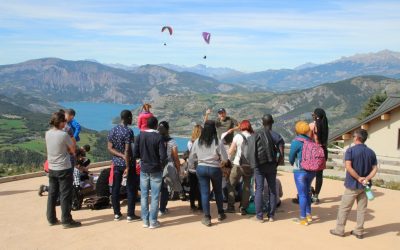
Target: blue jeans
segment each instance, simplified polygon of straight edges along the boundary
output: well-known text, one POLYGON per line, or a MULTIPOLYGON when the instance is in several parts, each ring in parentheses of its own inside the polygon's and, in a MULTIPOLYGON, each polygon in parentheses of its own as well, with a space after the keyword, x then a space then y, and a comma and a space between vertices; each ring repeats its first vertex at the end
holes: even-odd
POLYGON ((269 209, 267 212, 268 217, 274 217, 276 209, 276 177, 277 173, 275 169, 272 171, 266 171, 256 167, 254 171, 254 176, 256 189, 255 194, 255 201, 254 199, 256 210, 256 215, 258 219, 263 219, 263 208, 264 200, 263 202, 264 182, 266 178, 267 180, 269 191, 269 209))
POLYGON ((162 184, 162 171, 158 172, 152 173, 147 173, 141 172, 140 175, 141 199, 141 216, 144 224, 154 224, 157 222, 157 218, 159 209, 159 202, 160 192, 162 184), (149 209, 149 204, 148 200, 149 196, 149 189, 151 189, 151 201, 150 212, 149 209))
POLYGON ((298 193, 299 197, 300 217, 305 219, 306 215, 311 215, 311 201, 310 190, 311 184, 316 174, 315 172, 305 171, 296 171, 298 172, 294 172, 294 178, 298 193))
POLYGON ((215 167, 203 166, 199 165, 196 170, 197 176, 199 181, 202 205, 204 216, 210 217, 210 181, 211 181, 215 195, 218 211, 219 215, 224 213, 223 206, 222 182, 222 173, 221 168, 215 167))
MULTIPOLYGON (((118 166, 114 166, 114 170, 112 190, 112 203, 115 216, 121 214, 120 207, 120 191, 124 170, 125 172, 125 167, 118 166)), ((127 176, 127 181, 126 186, 128 201, 128 209, 127 216, 133 216, 135 213, 135 205, 137 192, 136 173, 135 168, 130 167, 127 176)))

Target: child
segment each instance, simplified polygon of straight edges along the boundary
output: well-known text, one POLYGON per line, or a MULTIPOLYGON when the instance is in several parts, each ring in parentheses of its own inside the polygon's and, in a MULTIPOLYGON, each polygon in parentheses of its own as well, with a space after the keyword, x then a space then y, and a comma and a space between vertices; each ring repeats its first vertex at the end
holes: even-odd
POLYGON ((67 109, 66 111, 65 109, 65 117, 70 128, 72 129, 73 133, 73 137, 75 138, 76 142, 80 141, 79 132, 80 134, 81 128, 81 127, 79 123, 74 119, 75 117, 75 110, 71 109, 67 109))
POLYGON ((147 103, 146 103, 142 106, 142 110, 140 113, 138 117, 138 120, 137 125, 140 130, 140 131, 144 131, 148 129, 147 124, 147 120, 151 117, 153 117, 153 115, 150 111, 151 105, 147 103))
POLYGON ((81 185, 81 181, 84 181, 89 179, 88 171, 88 167, 90 163, 90 160, 86 158, 86 153, 90 151, 90 146, 88 145, 84 145, 84 146, 77 149, 76 154, 76 164, 74 170, 73 177, 74 175, 74 181, 73 185, 76 187, 80 187, 81 185))

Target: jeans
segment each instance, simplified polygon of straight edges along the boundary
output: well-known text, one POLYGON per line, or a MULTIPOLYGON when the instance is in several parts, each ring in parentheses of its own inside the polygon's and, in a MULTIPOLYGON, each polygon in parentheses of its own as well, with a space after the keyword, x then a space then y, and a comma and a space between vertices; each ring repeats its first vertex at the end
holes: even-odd
POLYGON ((344 234, 345 225, 346 225, 347 218, 355 201, 357 201, 357 224, 355 230, 352 231, 358 235, 363 234, 364 228, 365 212, 366 214, 367 208, 368 200, 364 190, 362 189, 356 189, 354 190, 346 188, 343 197, 342 195, 341 203, 339 208, 336 227, 335 231, 340 234, 344 234))
POLYGON ((256 188, 255 195, 255 199, 256 215, 258 219, 263 219, 263 207, 264 201, 263 203, 264 182, 266 178, 269 189, 269 205, 270 203, 269 209, 267 212, 267 217, 274 217, 276 209, 276 177, 277 173, 276 169, 269 171, 263 170, 256 167, 254 172, 254 176, 256 188))
POLYGON ((235 198, 235 188, 239 182, 241 177, 243 178, 243 189, 241 199, 241 207, 245 209, 248 207, 250 195, 250 185, 251 179, 253 172, 250 166, 246 167, 238 166, 239 165, 234 165, 231 171, 231 172, 229 180, 230 184, 228 187, 228 207, 234 208, 235 198))
POLYGON ((201 196, 203 211, 205 217, 210 217, 210 181, 211 181, 215 195, 218 211, 219 215, 224 213, 223 206, 222 183, 222 173, 221 168, 215 167, 203 166, 199 165, 196 170, 197 176, 199 180, 201 196))
POLYGON ((190 189, 189 194, 190 204, 191 208, 195 208, 195 201, 198 200, 198 207, 201 208, 202 208, 201 198, 199 186, 199 181, 197 177, 196 173, 193 173, 189 172, 189 177, 190 189))
POLYGON ((69 168, 71 169, 57 171, 53 170, 49 170, 49 188, 48 192, 47 213, 47 219, 49 223, 54 223, 57 221, 56 212, 56 208, 57 198, 60 197, 60 202, 62 215, 61 216, 61 222, 66 225, 72 221, 71 210, 72 201, 73 181, 73 168, 69 168))
POLYGON ((163 179, 161 189, 160 200, 160 204, 159 209, 163 214, 166 210, 167 204, 168 204, 169 196, 168 186, 165 182, 163 177, 163 179))
MULTIPOLYGON (((112 189, 112 203, 115 216, 121 214, 120 207, 120 193, 121 185, 123 178, 123 174, 125 170, 125 167, 118 166, 114 166, 113 184, 112 189)), ((135 212, 135 206, 137 191, 136 174, 135 168, 131 167, 128 172, 127 177, 127 181, 126 186, 128 201, 128 209, 127 216, 134 216, 135 212)))
POLYGON ((307 171, 296 171, 298 172, 294 172, 294 177, 299 197, 300 217, 305 219, 306 215, 311 215, 311 201, 310 190, 311 184, 315 176, 315 172, 307 171))
POLYGON ((158 172, 152 173, 147 173, 141 172, 140 175, 141 199, 141 216, 144 224, 156 224, 157 220, 159 208, 159 202, 160 194, 162 183, 162 171, 158 172), (151 188, 151 199, 150 212, 149 209, 149 191, 151 188))

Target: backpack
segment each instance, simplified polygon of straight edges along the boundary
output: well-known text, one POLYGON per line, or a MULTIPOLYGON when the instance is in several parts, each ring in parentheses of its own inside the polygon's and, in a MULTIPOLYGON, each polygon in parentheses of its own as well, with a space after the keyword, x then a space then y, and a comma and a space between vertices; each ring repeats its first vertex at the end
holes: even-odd
POLYGON ((246 137, 242 134, 240 133, 243 139, 243 141, 241 145, 241 153, 239 163, 240 166, 250 166, 250 163, 247 157, 248 155, 248 141, 246 137))
POLYGON ((301 167, 305 170, 310 171, 320 171, 325 169, 326 167, 326 162, 324 150, 322 146, 321 145, 314 142, 312 140, 299 137, 298 137, 294 139, 303 143, 302 154, 302 159, 300 163, 301 167))
POLYGON ((273 141, 270 131, 264 129, 257 132, 257 139, 261 143, 257 145, 259 149, 257 151, 257 155, 256 153, 258 163, 259 165, 263 165, 268 164, 277 163, 277 150, 276 146, 273 141))
POLYGON ((110 202, 109 197, 105 196, 97 197, 97 196, 95 197, 87 198, 83 203, 89 208, 93 210, 97 210, 110 208, 110 202))

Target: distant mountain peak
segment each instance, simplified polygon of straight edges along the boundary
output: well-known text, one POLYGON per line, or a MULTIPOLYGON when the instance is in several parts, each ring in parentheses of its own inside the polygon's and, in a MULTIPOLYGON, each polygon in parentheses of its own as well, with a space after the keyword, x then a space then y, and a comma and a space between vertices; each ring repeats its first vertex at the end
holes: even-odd
POLYGON ((302 64, 294 68, 296 70, 301 70, 305 69, 312 68, 319 65, 320 64, 316 64, 311 62, 307 62, 307 63, 302 64))

